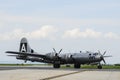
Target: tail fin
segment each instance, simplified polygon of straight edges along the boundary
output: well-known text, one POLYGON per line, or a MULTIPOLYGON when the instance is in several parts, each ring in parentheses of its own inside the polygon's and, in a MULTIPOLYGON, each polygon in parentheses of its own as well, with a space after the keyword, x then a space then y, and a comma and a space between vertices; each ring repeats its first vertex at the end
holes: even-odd
POLYGON ((20 45, 19 52, 30 52, 31 54, 32 49, 30 47, 26 38, 22 38, 20 42, 20 45))

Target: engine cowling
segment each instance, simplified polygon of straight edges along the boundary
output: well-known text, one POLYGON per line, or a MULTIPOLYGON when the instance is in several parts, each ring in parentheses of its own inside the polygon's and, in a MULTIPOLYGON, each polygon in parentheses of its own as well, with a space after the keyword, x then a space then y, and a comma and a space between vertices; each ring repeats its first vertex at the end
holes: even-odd
POLYGON ((70 54, 64 54, 62 57, 62 59, 66 61, 67 62, 72 62, 73 61, 73 57, 72 56, 74 55, 70 54))

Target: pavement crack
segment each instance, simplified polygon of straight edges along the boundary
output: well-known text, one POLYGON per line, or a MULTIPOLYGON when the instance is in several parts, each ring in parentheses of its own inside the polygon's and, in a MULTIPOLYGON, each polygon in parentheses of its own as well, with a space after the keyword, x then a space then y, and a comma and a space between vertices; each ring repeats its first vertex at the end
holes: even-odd
POLYGON ((83 71, 78 71, 65 74, 63 74, 55 76, 49 77, 42 79, 39 80, 48 80, 61 77, 69 75, 76 74, 82 72, 86 71, 85 70, 83 71))

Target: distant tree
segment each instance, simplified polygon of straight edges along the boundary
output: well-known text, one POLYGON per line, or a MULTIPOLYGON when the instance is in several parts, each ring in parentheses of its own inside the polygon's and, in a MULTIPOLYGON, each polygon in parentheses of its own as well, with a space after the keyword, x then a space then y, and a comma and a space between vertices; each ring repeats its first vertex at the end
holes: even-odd
POLYGON ((120 66, 120 64, 113 64, 116 66, 120 66))

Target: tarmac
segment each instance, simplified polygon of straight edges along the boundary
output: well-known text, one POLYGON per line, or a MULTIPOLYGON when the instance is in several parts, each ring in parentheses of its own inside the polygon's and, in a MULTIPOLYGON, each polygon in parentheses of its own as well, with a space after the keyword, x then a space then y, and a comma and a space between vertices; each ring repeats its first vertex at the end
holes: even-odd
POLYGON ((41 66, 43 67, 36 66, 30 67, 32 66, 26 67, 16 67, 18 66, 13 67, 9 67, 3 66, 4 67, 0 67, 0 80, 66 80, 64 79, 69 80, 120 80, 120 70, 118 69, 100 69, 102 70, 96 69, 73 69, 75 68, 71 69, 69 68, 61 69, 55 69, 51 67, 41 66))

